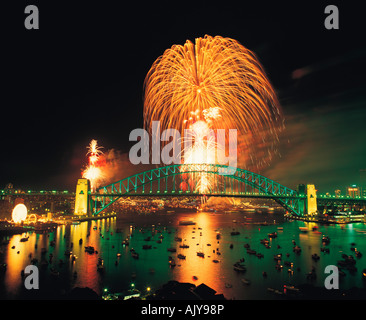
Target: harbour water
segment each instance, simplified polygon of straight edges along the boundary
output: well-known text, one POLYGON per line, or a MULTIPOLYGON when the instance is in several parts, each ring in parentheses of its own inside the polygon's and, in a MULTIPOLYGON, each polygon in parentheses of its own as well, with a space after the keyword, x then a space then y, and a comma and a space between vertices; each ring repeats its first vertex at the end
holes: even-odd
POLYGON ((60 225, 54 232, 39 234, 33 232, 21 235, 2 236, 0 241, 9 240, 8 244, 1 244, 0 263, 8 266, 0 274, 0 294, 2 299, 35 298, 55 299, 69 292, 76 287, 89 287, 101 296, 104 292, 121 292, 135 287, 144 295, 148 291, 154 292, 169 280, 192 283, 196 285, 204 283, 229 299, 283 299, 284 286, 297 286, 308 283, 320 287, 324 287, 324 280, 329 274, 323 273, 327 265, 337 265, 337 261, 342 260, 342 254, 351 255, 356 261, 356 271, 345 270, 339 284, 340 290, 355 287, 363 288, 362 272, 366 267, 366 256, 356 258, 355 249, 362 253, 366 253, 366 243, 365 239, 366 225, 362 223, 339 225, 321 225, 300 221, 285 221, 282 214, 266 213, 242 213, 238 212, 222 213, 175 213, 141 215, 133 214, 120 214, 115 218, 82 222, 77 225, 60 225), (39 270, 39 290, 25 290, 24 285, 24 277, 20 275, 27 265, 31 264, 32 259, 36 259, 39 270), (233 264, 244 257, 245 273, 234 271, 233 264), (194 220, 196 225, 179 225, 179 220, 194 220), (98 253, 85 253, 85 246, 93 246, 98 253), (98 258, 103 259, 103 272, 97 270, 98 258), (245 245, 263 256, 248 254, 245 245), (308 279, 307 275, 312 269, 316 275, 316 279, 308 279), (328 236, 331 241, 327 244, 321 243, 323 235, 328 236), (297 244, 301 249, 301 253, 294 253, 293 248, 297 244), (278 254, 282 254, 281 262, 277 262, 273 257, 278 254), (259 241, 265 238, 269 240, 267 247, 259 241), (131 253, 132 247, 139 256, 137 260, 131 253), (176 266, 172 267, 169 262, 169 257, 175 261, 176 266), (268 234, 277 232, 277 237, 271 239, 268 234), (320 257, 316 262, 311 256, 315 253, 320 257), (204 252, 204 258, 197 256, 197 251, 204 252), (23 236, 29 236, 28 241, 20 242, 23 236), (301 231, 298 227, 307 227, 308 232, 301 231), (178 254, 184 255, 186 259, 179 259, 178 254), (184 243, 190 248, 179 248, 184 243), (170 248, 176 248, 176 252, 167 251, 170 248), (234 230, 241 234, 230 235, 234 230), (128 246, 122 243, 128 238, 128 246), (67 250, 71 251, 70 255, 64 255, 67 250), (279 263, 283 268, 275 267, 279 263), (313 226, 318 227, 314 233, 313 226))

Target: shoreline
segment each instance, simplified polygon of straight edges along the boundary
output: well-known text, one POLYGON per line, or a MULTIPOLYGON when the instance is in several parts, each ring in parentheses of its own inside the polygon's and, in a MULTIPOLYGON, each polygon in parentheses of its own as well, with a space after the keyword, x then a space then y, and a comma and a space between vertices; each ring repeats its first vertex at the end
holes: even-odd
POLYGON ((79 221, 79 222, 95 220, 105 219, 113 217, 116 217, 117 215, 117 213, 110 213, 112 214, 102 215, 88 217, 76 218, 75 217, 74 221, 79 221))
POLYGON ((362 219, 351 220, 343 221, 334 220, 334 219, 329 220, 321 219, 317 219, 313 217, 312 218, 293 216, 295 215, 284 215, 284 219, 289 220, 296 220, 300 221, 317 223, 326 225, 331 224, 340 224, 340 225, 356 223, 363 223, 366 222, 362 219))

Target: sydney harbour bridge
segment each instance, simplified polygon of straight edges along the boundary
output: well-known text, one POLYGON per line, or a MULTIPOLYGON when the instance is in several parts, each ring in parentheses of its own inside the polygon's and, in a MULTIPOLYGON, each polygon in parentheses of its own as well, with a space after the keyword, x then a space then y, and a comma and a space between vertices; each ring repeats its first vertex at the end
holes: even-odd
POLYGON ((282 206, 288 213, 294 216, 300 216, 316 213, 319 207, 351 207, 355 206, 366 208, 366 198, 359 196, 354 197, 317 194, 314 184, 303 185, 296 190, 292 189, 264 176, 244 169, 216 164, 174 164, 148 170, 122 179, 113 183, 97 188, 93 193, 90 187, 90 182, 86 179, 78 179, 75 194, 71 194, 66 191, 30 191, 19 194, 5 194, 9 196, 21 197, 44 196, 50 199, 62 196, 75 198, 74 215, 96 217, 119 199, 125 197, 170 197, 191 196, 251 198, 264 199, 272 199, 282 206), (206 182, 204 188, 199 184, 202 180, 206 182))
POLYGON ((93 194, 86 179, 79 179, 75 197, 75 214, 87 215, 88 214, 97 215, 107 208, 121 197, 128 197, 135 196, 140 197, 159 196, 163 197, 174 196, 202 196, 252 198, 272 199, 284 207, 287 212, 297 216, 316 213, 318 206, 351 205, 366 206, 366 198, 345 196, 338 197, 327 195, 317 195, 314 184, 309 184, 298 190, 294 190, 259 174, 244 169, 215 164, 175 164, 153 169, 136 174, 110 184, 100 187, 93 194), (203 178, 207 183, 203 189, 198 183, 203 178))

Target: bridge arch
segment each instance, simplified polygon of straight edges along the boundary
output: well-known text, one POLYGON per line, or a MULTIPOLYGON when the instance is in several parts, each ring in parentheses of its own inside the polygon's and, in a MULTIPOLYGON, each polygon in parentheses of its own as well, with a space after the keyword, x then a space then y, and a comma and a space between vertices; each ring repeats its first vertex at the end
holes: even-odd
POLYGON ((286 187, 275 181, 267 178, 259 174, 243 169, 223 165, 211 164, 174 164, 145 171, 104 186, 98 188, 91 203, 92 213, 97 214, 123 196, 145 196, 154 195, 158 196, 203 195, 213 196, 244 197, 272 198, 293 213, 299 214, 299 203, 296 191, 286 187), (192 183, 187 183, 188 189, 187 191, 180 190, 179 186, 182 181, 189 181, 190 176, 192 183), (203 188, 199 183, 202 179, 208 182, 203 188))

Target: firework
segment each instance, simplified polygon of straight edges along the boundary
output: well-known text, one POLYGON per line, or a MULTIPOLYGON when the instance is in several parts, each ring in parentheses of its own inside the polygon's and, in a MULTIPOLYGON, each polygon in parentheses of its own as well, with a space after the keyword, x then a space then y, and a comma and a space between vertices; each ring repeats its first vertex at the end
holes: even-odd
MULTIPOLYGON (((188 146, 184 148, 184 163, 191 164, 213 164, 217 161, 215 160, 217 144, 214 134, 210 134, 210 129, 208 123, 199 119, 190 126, 191 134, 184 138, 189 141, 188 146)), ((205 193, 209 190, 211 185, 208 173, 196 173, 193 180, 190 180, 197 182, 195 187, 192 185, 193 181, 189 184, 192 189, 201 193, 205 193)), ((184 170, 184 165, 182 169, 184 170)))
MULTIPOLYGON (((250 165, 254 165, 258 169, 269 163, 276 148, 279 140, 278 135, 283 128, 283 119, 277 98, 274 90, 255 54, 235 40, 218 36, 213 37, 207 35, 203 38, 197 38, 194 43, 188 40, 184 45, 174 45, 154 62, 144 81, 144 125, 151 135, 152 121, 159 120, 162 128, 174 128, 183 133, 186 128, 196 131, 195 144, 182 153, 183 163, 215 163, 214 149, 226 147, 211 143, 210 139, 205 138, 208 129, 224 129, 225 134, 231 129, 238 129, 237 152, 241 165, 250 169, 250 165)), ((209 182, 206 178, 201 176, 196 186, 201 192, 208 188, 209 182)))
POLYGON ((189 127, 194 120, 205 120, 212 129, 237 129, 242 140, 239 144, 241 148, 246 147, 246 153, 254 154, 253 136, 258 137, 257 141, 261 141, 274 150, 278 142, 278 133, 283 126, 281 112, 277 98, 273 88, 255 54, 235 40, 218 36, 213 37, 207 35, 203 38, 197 38, 194 43, 188 40, 184 45, 174 45, 154 62, 145 79, 144 86, 144 125, 151 133, 151 122, 160 119, 162 128, 175 128, 182 132, 189 127))
POLYGON ((88 150, 87 155, 89 156, 88 161, 88 165, 82 174, 83 178, 86 178, 90 180, 91 188, 92 191, 95 191, 96 186, 102 181, 104 176, 99 164, 100 157, 103 153, 100 149, 102 148, 97 145, 97 140, 92 139, 90 143, 88 147, 87 146, 88 150))

